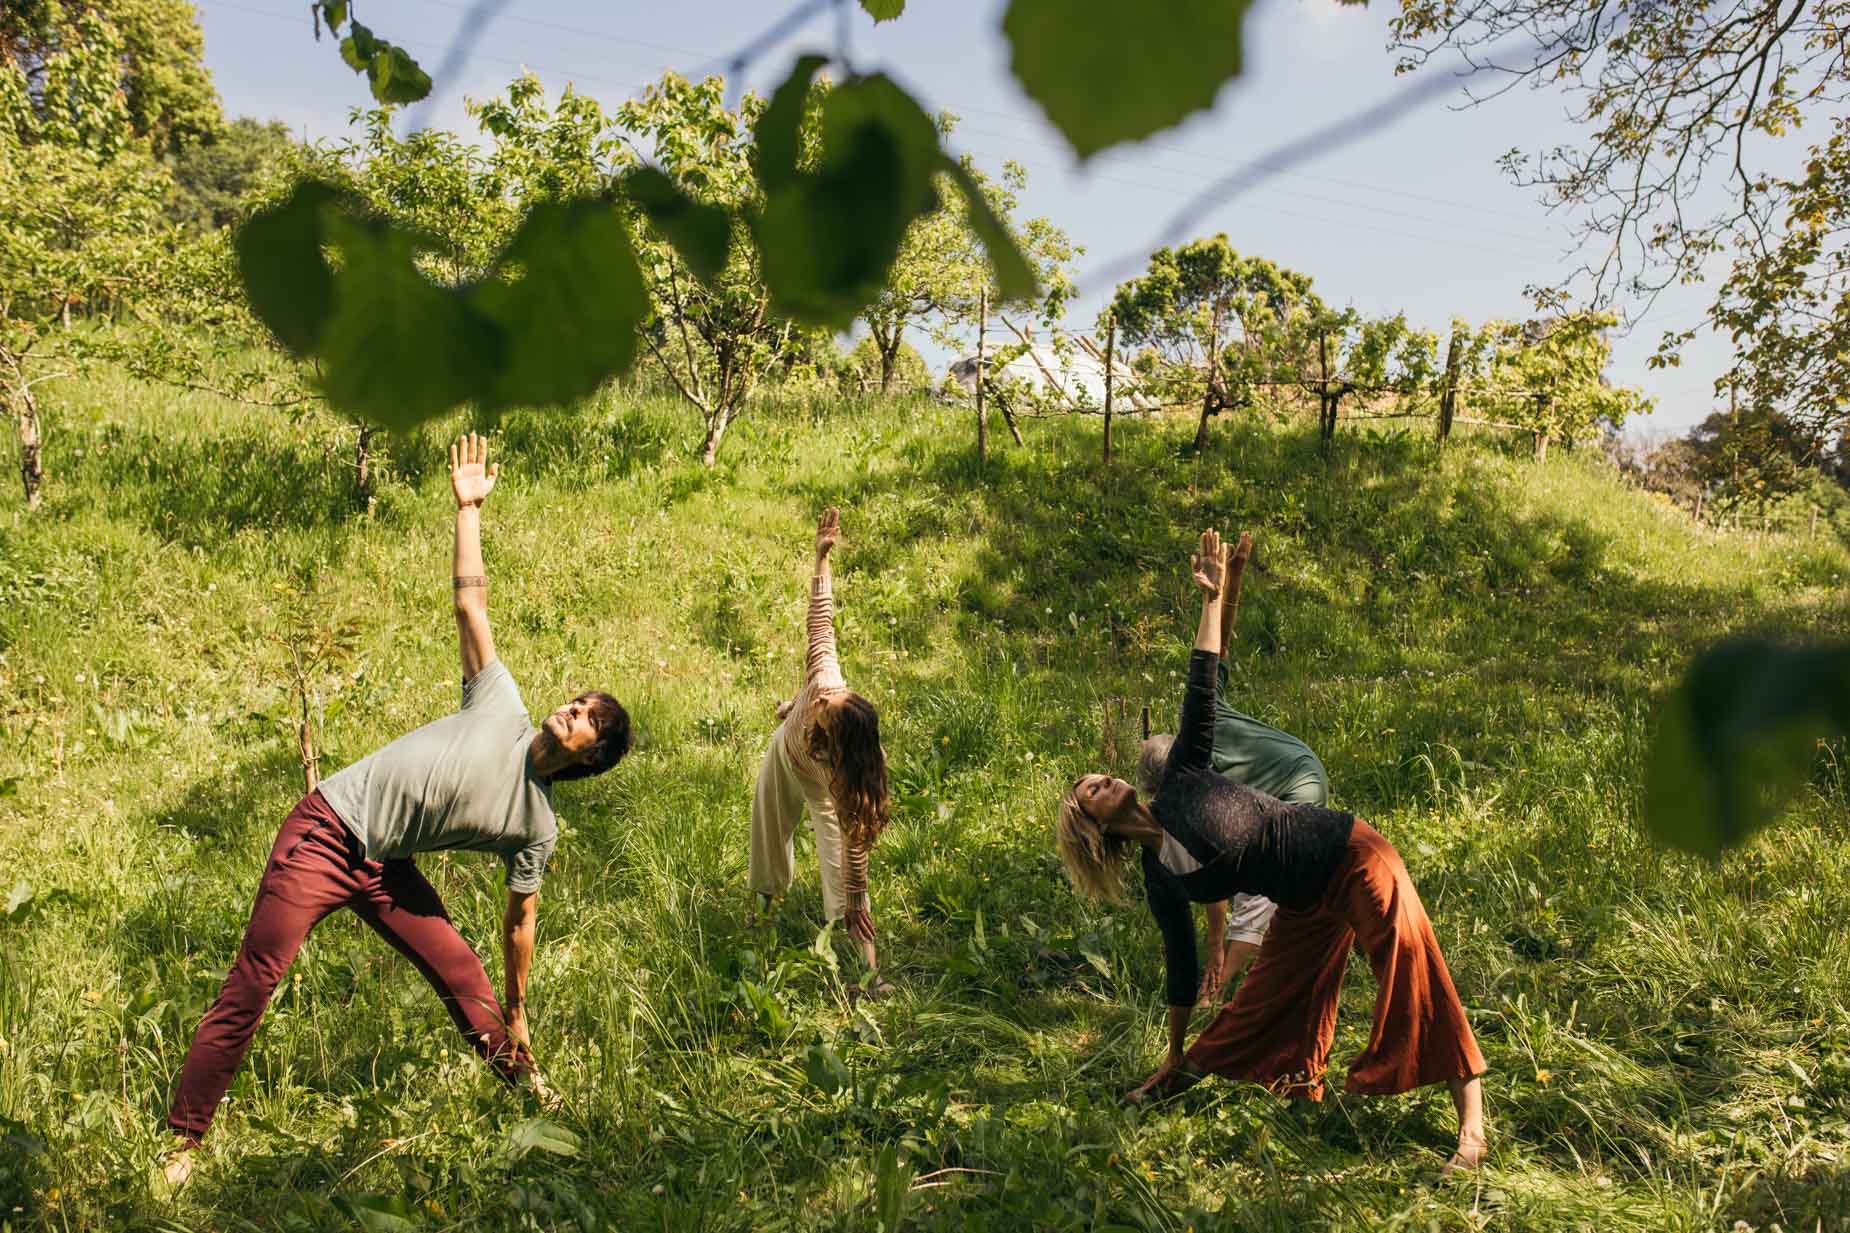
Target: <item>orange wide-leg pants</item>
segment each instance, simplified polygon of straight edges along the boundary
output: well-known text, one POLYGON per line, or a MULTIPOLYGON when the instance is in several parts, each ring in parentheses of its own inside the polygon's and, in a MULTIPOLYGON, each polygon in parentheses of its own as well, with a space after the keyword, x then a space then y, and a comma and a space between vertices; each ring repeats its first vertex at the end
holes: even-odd
POLYGON ((1259 1083, 1278 1093, 1320 1101, 1324 1073, 1333 1039, 1341 982, 1351 948, 1358 945, 1370 961, 1378 986, 1370 1041, 1349 1067, 1345 1091, 1362 1094, 1395 1094, 1434 1083, 1474 1077, 1487 1069, 1440 951, 1432 926, 1397 850, 1377 831, 1357 818, 1346 854, 1319 904, 1307 910, 1278 909, 1252 968, 1234 996, 1188 1050, 1187 1061, 1198 1071, 1259 1083))

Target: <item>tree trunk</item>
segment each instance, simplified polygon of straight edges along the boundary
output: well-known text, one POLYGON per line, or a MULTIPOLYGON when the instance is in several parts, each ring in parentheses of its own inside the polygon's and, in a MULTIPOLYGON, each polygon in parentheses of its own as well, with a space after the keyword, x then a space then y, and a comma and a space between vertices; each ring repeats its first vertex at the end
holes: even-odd
POLYGON ((41 457, 42 441, 40 422, 35 399, 30 389, 22 383, 15 395, 15 412, 17 432, 20 445, 20 468, 28 509, 38 509, 42 501, 43 474, 41 457))
POLYGON ((1014 443, 1018 446, 1024 445, 1024 441, 1015 418, 1009 405, 1006 402, 1000 406, 1001 411, 1014 443))
POLYGON ((731 418, 729 409, 721 406, 707 420, 707 432, 703 446, 702 461, 704 466, 710 468, 715 465, 717 453, 723 436, 731 418))
POLYGON ((1534 441, 1534 461, 1539 464, 1545 460, 1550 438, 1549 433, 1542 431, 1536 431, 1534 441))
POLYGON ((1195 449, 1199 452, 1206 448, 1209 419, 1217 408, 1216 391, 1218 371, 1219 335, 1222 319, 1222 307, 1217 298, 1211 320, 1211 333, 1208 341, 1206 378, 1201 415, 1195 441, 1195 449))
POLYGON ((1441 396, 1437 433, 1438 444, 1442 447, 1448 442, 1456 407, 1457 377, 1461 359, 1458 334, 1455 330, 1448 345, 1441 396))
POLYGON ((901 344, 902 331, 896 328, 889 343, 877 341, 880 352, 880 392, 883 397, 890 395, 896 374, 899 349, 901 344))
POLYGON ((987 287, 980 292, 979 305, 979 332, 977 341, 976 386, 975 394, 977 430, 977 449, 979 465, 986 464, 987 447, 985 393, 986 332, 988 305, 987 287))
POLYGON ((305 793, 315 792, 319 781, 319 760, 310 717, 308 700, 304 693, 302 700, 301 713, 298 728, 299 755, 304 777, 305 793))
POLYGON ((1108 466, 1111 461, 1111 436, 1114 386, 1115 322, 1115 317, 1109 319, 1105 358, 1103 462, 1108 466))

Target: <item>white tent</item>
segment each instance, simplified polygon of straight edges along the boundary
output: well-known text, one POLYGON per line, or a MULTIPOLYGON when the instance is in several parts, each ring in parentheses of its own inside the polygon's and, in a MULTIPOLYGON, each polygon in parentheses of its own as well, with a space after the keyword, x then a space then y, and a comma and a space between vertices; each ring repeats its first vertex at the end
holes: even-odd
MULTIPOLYGON (((1103 407, 1105 372, 1103 363, 1087 351, 1075 345, 1063 356, 1048 347, 1033 343, 1030 352, 1018 356, 991 374, 991 382, 1022 382, 1037 395, 1095 408, 1103 407)), ((969 396, 974 397, 976 387, 977 357, 970 355, 954 360, 947 368, 948 377, 969 396)), ((1126 391, 1125 373, 1121 364, 1115 364, 1120 376, 1113 400, 1121 410, 1140 409, 1154 404, 1150 400, 1126 391)))

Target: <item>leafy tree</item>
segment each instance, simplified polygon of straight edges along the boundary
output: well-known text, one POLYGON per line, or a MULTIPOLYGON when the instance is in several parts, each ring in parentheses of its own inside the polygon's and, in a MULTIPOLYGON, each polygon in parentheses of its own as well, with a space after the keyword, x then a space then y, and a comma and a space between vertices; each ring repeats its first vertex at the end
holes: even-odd
MULTIPOLYGON (((1850 125, 1842 111, 1850 86, 1850 3, 1674 0, 1648 5, 1588 5, 1569 0, 1402 1, 1393 29, 1403 71, 1456 56, 1494 80, 1486 99, 1521 84, 1570 94, 1584 139, 1530 156, 1515 150, 1504 161, 1515 181, 1538 189, 1547 202, 1577 210, 1589 258, 1562 287, 1537 289, 1544 304, 1560 304, 1565 286, 1578 284, 1596 307, 1704 279, 1714 254, 1731 251, 1735 259, 1706 320, 1737 343, 1736 360, 1716 384, 1823 431, 1850 418, 1850 260, 1850 125), (1802 153, 1785 148, 1796 132, 1829 131, 1802 153), (1782 174, 1796 162, 1803 174, 1782 174)), ((1674 365, 1695 330, 1667 331, 1654 362, 1674 365)))
POLYGON ((165 160, 174 185, 163 213, 167 220, 194 234, 230 227, 242 216, 243 202, 290 156, 294 143, 286 126, 279 121, 261 122, 249 117, 239 117, 206 138, 187 145, 165 160))
POLYGON ((670 72, 616 112, 616 121, 635 144, 636 157, 649 159, 698 205, 726 209, 722 263, 704 279, 662 227, 644 218, 639 257, 650 299, 641 327, 642 346, 653 365, 703 418, 702 462, 712 467, 724 436, 764 379, 794 358, 795 329, 772 311, 772 292, 763 275, 760 252, 744 214, 763 205, 753 178, 751 128, 764 116, 765 101, 748 92, 736 111, 726 108, 723 79, 710 76, 697 84, 670 72))
POLYGON ((77 358, 64 343, 75 313, 115 308, 125 288, 138 285, 152 249, 165 178, 137 127, 132 95, 123 84, 124 65, 134 63, 117 28, 95 10, 67 18, 62 8, 7 9, 7 59, 0 62, 0 217, 7 221, 0 229, 0 390, 14 421, 20 448, 21 478, 29 508, 41 504, 43 478, 41 410, 34 386, 61 373, 47 364, 75 365, 77 358))
POLYGON ((1820 473, 1818 443, 1807 429, 1772 408, 1748 406, 1712 413, 1684 438, 1694 462, 1697 476, 1718 509, 1753 508, 1762 514, 1778 501, 1808 489, 1820 473))
POLYGON ((1649 411, 1652 403, 1633 387, 1613 387, 1604 378, 1611 351, 1606 334, 1617 322, 1610 312, 1581 312, 1519 325, 1500 321, 1488 323, 1481 332, 1487 361, 1483 375, 1484 391, 1472 398, 1499 418, 1534 429, 1537 435, 1537 458, 1544 456, 1548 442, 1557 439, 1573 442, 1604 426, 1619 427, 1631 416, 1649 411))
MULTIPOLYGON (((1409 327, 1404 314, 1366 319, 1351 309, 1336 311, 1318 308, 1293 332, 1314 341, 1314 368, 1300 361, 1299 371, 1315 375, 1302 382, 1319 398, 1321 438, 1327 442, 1333 439, 1343 399, 1359 394, 1371 400, 1385 398, 1405 400, 1425 395, 1433 386, 1436 374, 1436 335, 1409 327)), ((1309 353, 1310 346, 1294 348, 1309 353)))
POLYGON ((1220 410, 1248 404, 1256 381, 1268 379, 1278 362, 1293 353, 1288 339, 1291 328, 1319 309, 1309 278, 1259 257, 1241 257, 1223 234, 1155 251, 1145 275, 1120 285, 1106 313, 1115 321, 1119 340, 1128 350, 1148 349, 1143 365, 1150 391, 1174 402, 1200 400, 1202 410, 1195 441, 1196 449, 1205 448, 1209 418, 1220 410))
MULTIPOLYGON (((890 393, 907 329, 925 328, 946 344, 977 320, 981 292, 990 288, 992 300, 999 301, 984 245, 965 212, 944 203, 913 222, 882 287, 861 314, 880 360, 880 390, 890 393)), ((1043 294, 1036 305, 1036 316, 1048 326, 1059 318, 1075 290, 1067 268, 1079 251, 1064 231, 1045 217, 1016 224, 1011 220, 1027 181, 1025 168, 1013 161, 1006 162, 999 181, 985 176, 966 155, 961 166, 987 199, 991 212, 1010 232, 1032 268, 1043 294)), ((940 174, 936 190, 941 202, 950 200, 948 176, 940 174)), ((955 116, 939 116, 940 132, 947 135, 955 129, 955 116)))
POLYGON ((175 152, 190 143, 210 138, 223 124, 219 100, 203 62, 203 40, 194 6, 186 0, 10 0, 0 8, 0 50, 13 96, 5 101, 9 126, 22 142, 46 140, 112 154, 133 138, 141 138, 157 154, 175 152))
POLYGON ((864 393, 875 390, 883 395, 921 392, 929 389, 932 383, 929 369, 919 352, 908 343, 900 342, 896 352, 892 354, 873 334, 861 337, 841 362, 843 392, 864 393))

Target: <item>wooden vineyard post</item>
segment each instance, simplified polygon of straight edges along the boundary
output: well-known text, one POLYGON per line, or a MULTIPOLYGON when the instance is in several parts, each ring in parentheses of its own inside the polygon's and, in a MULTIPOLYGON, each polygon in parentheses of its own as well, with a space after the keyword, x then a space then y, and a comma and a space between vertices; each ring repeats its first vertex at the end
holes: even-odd
POLYGON ((1334 415, 1330 403, 1330 379, 1328 349, 1328 336, 1326 331, 1318 336, 1320 371, 1319 396, 1320 419, 1319 426, 1321 439, 1326 449, 1334 434, 1334 415))
POLYGON ((976 391, 977 447, 979 465, 985 464, 987 455, 986 429, 985 388, 986 333, 988 306, 987 286, 979 293, 979 331, 977 345, 976 391))
POLYGON ((1457 375, 1460 361, 1458 332, 1454 330, 1448 345, 1440 402, 1437 435, 1438 444, 1442 449, 1447 442, 1452 426, 1456 405, 1457 375))
POLYGON ((1115 313, 1108 318, 1108 329, 1105 355, 1103 461, 1107 466, 1111 461, 1111 437, 1114 383, 1115 331, 1115 313))

